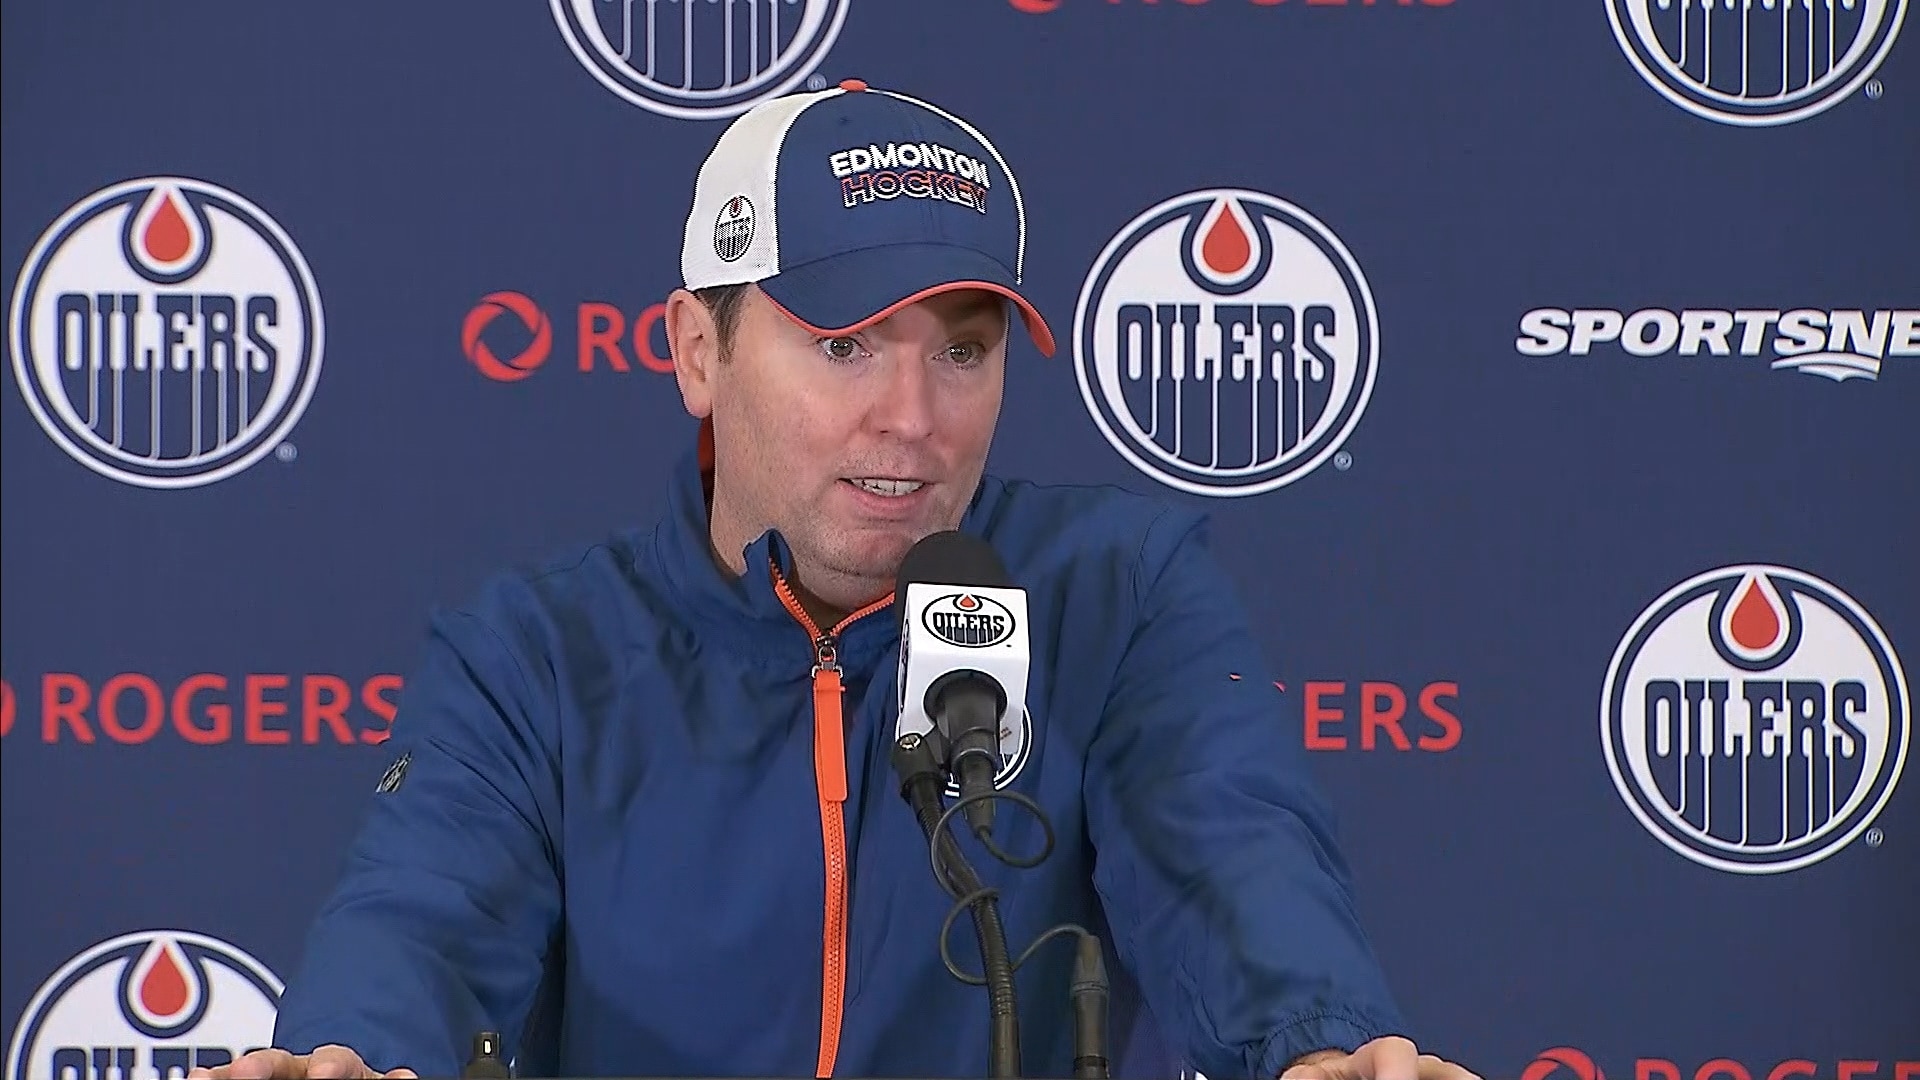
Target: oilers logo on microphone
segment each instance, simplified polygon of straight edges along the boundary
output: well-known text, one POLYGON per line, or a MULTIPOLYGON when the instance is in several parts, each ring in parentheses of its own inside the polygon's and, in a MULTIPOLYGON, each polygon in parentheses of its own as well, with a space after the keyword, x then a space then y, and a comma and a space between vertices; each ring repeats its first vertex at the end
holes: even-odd
POLYGON ((571 53, 602 85, 630 103, 668 117, 691 120, 730 117, 798 87, 832 48, 846 17, 851 0, 711 0, 663 5, 654 2, 609 4, 602 0, 550 0, 551 11, 571 53))
POLYGON ((9 313, 13 368, 24 398, 43 430, 73 459, 106 477, 146 488, 179 488, 208 484, 235 475, 272 453, 298 422, 317 386, 323 353, 323 318, 317 285, 301 253, 281 226, 239 194, 200 180, 160 177, 129 181, 95 192, 68 209, 38 240, 19 274, 9 313))
POLYGON ((922 620, 927 630, 943 641, 964 648, 986 648, 1006 642, 1015 632, 1015 617, 1004 605, 993 599, 972 593, 958 593, 934 599, 923 611, 922 620))
POLYGON ((1301 478, 1334 456, 1358 423, 1373 390, 1379 349, 1378 322, 1371 290, 1353 257, 1330 229, 1296 206, 1263 192, 1211 188, 1175 196, 1141 213, 1108 242, 1083 285, 1075 313, 1072 342, 1082 398, 1100 430, 1117 452, 1146 475, 1170 487, 1198 495, 1243 497, 1272 491, 1301 478))
POLYGON ((270 1045, 283 984, 272 971, 244 951, 213 937, 176 930, 152 930, 124 935, 95 945, 69 961, 44 982, 26 1006, 9 1048, 5 1080, 177 1080, 191 1069, 225 1064, 248 1051, 270 1045))
POLYGON ((1828 857, 1863 833, 1889 801, 1907 758, 1911 701, 1901 664, 1884 632, 1860 604, 1828 582, 1796 569, 1769 565, 1735 565, 1709 571, 1676 585, 1644 610, 1624 636, 1607 671, 1599 714, 1605 759, 1618 793, 1639 823, 1672 850, 1704 866, 1735 873, 1778 873, 1806 867, 1828 857))

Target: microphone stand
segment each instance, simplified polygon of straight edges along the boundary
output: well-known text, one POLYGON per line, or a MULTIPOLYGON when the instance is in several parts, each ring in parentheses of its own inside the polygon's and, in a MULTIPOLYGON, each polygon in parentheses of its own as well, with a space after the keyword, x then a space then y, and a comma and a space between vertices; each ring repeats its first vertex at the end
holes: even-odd
POLYGON ((994 891, 984 888, 975 870, 969 865, 950 834, 939 827, 942 814, 941 800, 942 778, 934 747, 929 739, 909 733, 894 744, 893 763, 902 780, 902 792, 937 853, 936 863, 944 875, 943 887, 958 899, 968 902, 983 959, 983 971, 989 998, 989 1077, 1020 1077, 1019 1031, 1013 967, 994 891))
POLYGON ((1073 969, 1070 997, 1075 1026, 1073 1067, 1075 1080, 1109 1080, 1109 1063, 1106 1052, 1109 987, 1100 940, 1088 932, 1080 936, 1073 969))

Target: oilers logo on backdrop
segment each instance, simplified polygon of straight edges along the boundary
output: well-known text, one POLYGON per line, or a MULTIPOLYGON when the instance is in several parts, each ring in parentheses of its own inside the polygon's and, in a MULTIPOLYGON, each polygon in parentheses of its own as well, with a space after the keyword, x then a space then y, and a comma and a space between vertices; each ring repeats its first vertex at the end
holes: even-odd
POLYGON ((25 1009, 9 1048, 5 1080, 132 1080, 137 1077, 179 1078, 192 1068, 219 1066, 251 1050, 270 1045, 283 984, 267 967, 237 947, 213 937, 176 930, 154 930, 125 935, 97 944, 66 963, 37 990, 25 1009))
POLYGON ((766 99, 788 93, 807 77, 831 48, 845 20, 850 0, 685 0, 675 3, 592 0, 550 0, 552 13, 570 50, 595 79, 623 99, 656 113, 678 119, 722 118, 737 115, 766 99))
POLYGON ((1640 76, 1669 101, 1695 115, 1726 124, 1752 126, 1788 124, 1822 113, 1866 84, 1891 50, 1904 17, 1908 0, 1604 0, 1617 43, 1640 76))
POLYGON ((1210 189, 1170 198, 1139 215, 1109 241, 1084 283, 1075 312, 1073 346, 1079 383, 1086 406, 1111 446, 1143 473, 1175 489, 1208 496, 1255 496, 1294 482, 1334 456, 1358 423, 1373 389, 1378 358, 1378 321, 1370 288, 1350 252, 1332 231, 1299 208, 1268 194, 1240 189, 1210 189))
POLYGON ((1884 632, 1862 606, 1834 586, 1800 570, 1770 565, 1736 565, 1708 571, 1674 587, 1644 610, 1620 643, 1607 672, 1600 713, 1605 760, 1620 796, 1641 824, 1674 851, 1704 866, 1737 873, 1779 873, 1815 864, 1862 834, 1889 801, 1907 758, 1911 703, 1902 667, 1884 632))
POLYGON ((24 399, 47 435, 76 461, 111 479, 148 488, 181 488, 217 482, 249 468, 278 447, 304 413, 320 375, 324 336, 320 296, 301 252, 280 225, 239 194, 203 181, 165 176, 128 181, 93 193, 70 208, 38 239, 18 278, 9 313, 13 368, 24 399))

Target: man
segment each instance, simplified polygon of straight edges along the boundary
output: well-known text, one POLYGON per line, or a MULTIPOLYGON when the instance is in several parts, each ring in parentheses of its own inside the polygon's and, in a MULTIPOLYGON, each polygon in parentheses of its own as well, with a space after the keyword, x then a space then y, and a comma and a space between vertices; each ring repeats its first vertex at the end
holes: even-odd
MULTIPOLYGON (((439 614, 394 726, 394 761, 278 1013, 276 1046, 196 1077, 457 1075, 477 1031, 498 1031, 521 1076, 985 1076, 986 992, 955 980, 939 960, 938 927, 949 905, 889 762, 899 637, 890 597, 903 555, 925 535, 956 527, 992 543, 1027 596, 1034 658, 1021 756, 1003 780, 1045 808, 1060 843, 1038 869, 983 864, 1016 952, 1050 925, 1075 921, 1103 937, 1113 961, 1116 1076, 1168 1076, 1155 1045, 1211 1078, 1463 1080, 1466 1071, 1414 1050, 1356 920, 1344 864, 1297 745, 1274 714, 1258 649, 1193 515, 1112 489, 1048 488, 984 477, 1014 316, 1050 355, 1052 332, 1020 290, 1027 255, 1025 206, 1007 165, 979 132, 935 107, 853 82, 764 104, 728 127, 700 172, 666 321, 680 392, 701 429, 660 520, 528 573, 499 578, 463 609, 439 614)), ((1017 973, 1024 1075, 1072 1075, 1067 946, 1046 947, 1017 973)), ((1004 847, 1039 835, 1010 809, 1004 847)))

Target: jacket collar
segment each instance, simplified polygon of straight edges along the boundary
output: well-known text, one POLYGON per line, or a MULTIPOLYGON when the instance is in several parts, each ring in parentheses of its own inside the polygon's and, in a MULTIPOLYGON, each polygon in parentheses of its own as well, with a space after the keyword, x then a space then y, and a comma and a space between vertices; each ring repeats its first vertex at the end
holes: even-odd
MULTIPOLYGON (((653 532, 651 547, 656 572, 667 586, 671 600, 702 636, 772 667, 812 666, 812 646, 805 629, 787 608, 774 584, 774 570, 791 577, 794 561, 789 544, 777 530, 769 529, 743 549, 746 572, 736 578, 715 561, 709 529, 709 508, 712 456, 710 431, 703 423, 698 441, 676 462, 669 478, 667 507, 653 532)), ((838 651, 843 668, 865 667, 898 643, 897 613, 891 604, 851 622, 838 637, 838 651)), ((970 503, 967 522, 979 516, 987 483, 970 503)))
MULTIPOLYGON (((678 459, 669 477, 667 508, 654 530, 651 547, 655 569, 674 603, 702 635, 773 666, 812 665, 811 643, 803 626, 787 609, 774 585, 774 569, 791 576, 793 561, 790 545, 778 531, 769 529, 744 549, 745 573, 737 579, 715 562, 709 530, 709 507, 712 455, 711 430, 703 421, 696 443, 678 459)), ((890 605, 849 624, 838 641, 841 663, 849 667, 871 663, 882 651, 898 647, 897 611, 890 605)), ((983 537, 999 508, 1002 484, 988 476, 974 492, 960 530, 983 537)))

